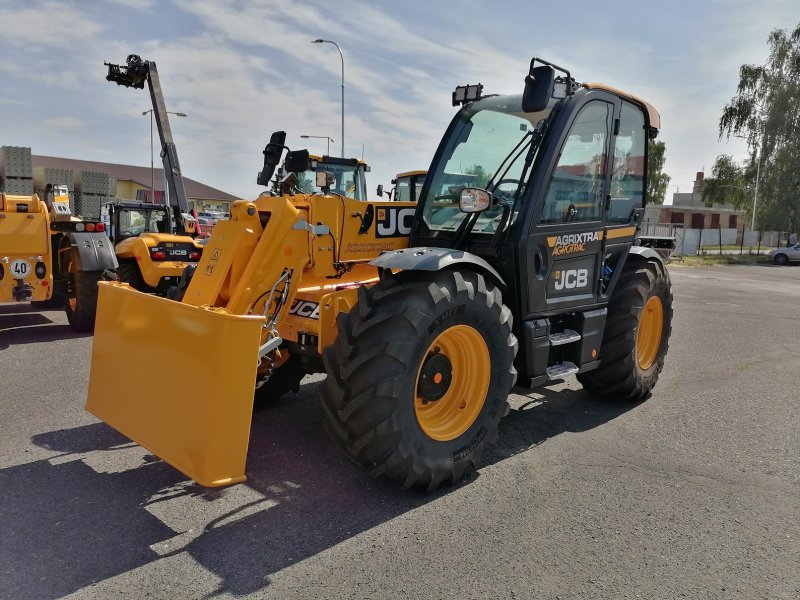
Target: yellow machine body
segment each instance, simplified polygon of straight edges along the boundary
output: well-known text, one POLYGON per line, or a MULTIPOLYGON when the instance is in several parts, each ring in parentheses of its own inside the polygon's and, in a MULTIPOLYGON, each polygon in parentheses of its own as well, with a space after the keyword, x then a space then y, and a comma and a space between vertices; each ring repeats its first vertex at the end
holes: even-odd
POLYGON ((19 196, 0 193, 0 302, 10 302, 20 299, 23 287, 30 292, 24 298, 34 301, 44 301, 52 298, 53 288, 53 266, 50 225, 51 217, 46 205, 36 196, 19 196))
POLYGON ((189 263, 188 257, 191 250, 202 253, 204 247, 195 241, 193 237, 163 233, 144 233, 138 236, 127 238, 115 245, 115 252, 119 260, 135 260, 145 284, 152 288, 157 288, 164 278, 179 278, 189 263), (186 256, 186 260, 172 260, 156 261, 151 258, 151 250, 155 248, 163 248, 167 253, 174 247, 181 250, 186 256))
POLYGON ((123 284, 101 282, 92 359, 87 410, 205 486, 225 485, 243 480, 256 373, 265 366, 270 341, 295 342, 316 337, 318 351, 336 339, 336 315, 355 306, 357 286, 377 282, 377 269, 367 264, 382 252, 407 247, 415 205, 395 202, 363 202, 336 195, 299 195, 285 197, 262 196, 254 202, 238 201, 231 207, 231 219, 217 224, 180 302, 140 293, 123 284), (119 355, 144 357, 167 354, 175 364, 193 364, 202 359, 205 373, 195 381, 179 377, 171 369, 159 374, 149 370, 147 387, 117 385, 119 355))

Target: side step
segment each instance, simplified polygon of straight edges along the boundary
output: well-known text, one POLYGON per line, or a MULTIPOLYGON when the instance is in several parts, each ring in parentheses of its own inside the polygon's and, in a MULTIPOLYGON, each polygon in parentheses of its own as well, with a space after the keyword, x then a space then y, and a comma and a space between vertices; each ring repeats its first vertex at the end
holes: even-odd
POLYGON ((581 334, 573 330, 567 329, 559 333, 553 333, 549 335, 550 345, 553 346, 557 346, 567 344, 578 341, 582 338, 581 334))
POLYGON ((580 370, 578 366, 570 362, 564 362, 559 364, 553 365, 546 369, 546 373, 549 380, 560 379, 566 376, 574 374, 580 370))

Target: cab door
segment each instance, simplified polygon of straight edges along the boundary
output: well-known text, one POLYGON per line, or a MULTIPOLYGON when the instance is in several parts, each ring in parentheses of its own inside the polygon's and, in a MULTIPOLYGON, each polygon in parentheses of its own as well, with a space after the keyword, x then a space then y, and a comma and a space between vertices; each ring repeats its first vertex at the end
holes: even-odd
POLYGON ((539 315, 563 311, 568 308, 589 306, 598 302, 601 294, 603 250, 616 119, 619 112, 619 100, 608 94, 590 94, 572 113, 571 121, 560 141, 559 149, 550 165, 547 180, 535 211, 526 246, 527 313, 539 315))

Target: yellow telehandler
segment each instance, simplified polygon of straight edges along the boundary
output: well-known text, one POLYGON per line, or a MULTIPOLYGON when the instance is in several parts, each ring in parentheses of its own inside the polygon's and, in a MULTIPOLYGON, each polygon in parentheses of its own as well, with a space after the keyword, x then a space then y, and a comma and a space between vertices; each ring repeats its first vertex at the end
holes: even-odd
POLYGON ((67 187, 48 185, 42 201, 37 194, 30 196, 10 195, 0 191, 0 302, 30 302, 37 307, 64 306, 70 326, 77 331, 91 331, 94 325, 97 296, 97 283, 107 271, 115 269, 118 265, 103 223, 78 219, 72 216, 67 187))
MULTIPOLYGON (((230 221, 218 223, 195 270, 188 270, 170 299, 143 294, 121 283, 101 283, 87 405, 89 411, 206 487, 244 481, 254 384, 267 393, 291 364, 328 373, 321 392, 328 431, 350 458, 373 474, 413 487, 431 488, 458 480, 495 438, 513 385, 529 388, 574 374, 590 392, 624 402, 648 397, 663 367, 671 329, 672 295, 668 272, 656 251, 633 245, 645 204, 647 138, 657 135, 661 118, 649 102, 604 84, 578 84, 565 69, 534 57, 521 95, 482 96, 482 86, 459 86, 453 94, 453 105, 460 106, 434 157, 417 203, 354 201, 330 190, 333 178, 323 171, 315 173, 320 193, 298 194, 288 182, 279 194, 233 203, 230 221), (145 386, 121 388, 113 382, 120 356, 169 356, 174 364, 203 364, 204 378, 179 378, 168 370, 150 370, 145 386), (615 184, 625 191, 611 196, 611 178, 621 160, 632 166, 615 184)), ((260 183, 270 179, 283 154, 285 134, 276 132, 267 148, 260 183)), ((309 167, 307 151, 289 151, 284 162, 287 173, 302 173, 309 167)))

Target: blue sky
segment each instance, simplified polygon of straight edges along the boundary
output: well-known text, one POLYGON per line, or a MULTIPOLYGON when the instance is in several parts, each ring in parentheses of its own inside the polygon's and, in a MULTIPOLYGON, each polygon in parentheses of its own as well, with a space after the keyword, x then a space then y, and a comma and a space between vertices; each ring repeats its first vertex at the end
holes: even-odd
POLYGON ((792 28, 800 19, 798 0, 707 0, 660 2, 570 2, 449 0, 388 2, 257 0, 74 0, 0 0, 0 145, 31 145, 35 154, 143 165, 150 164, 150 121, 140 113, 151 107, 146 93, 106 83, 103 61, 122 63, 130 52, 157 62, 169 110, 186 112, 189 117, 171 119, 182 168, 187 176, 248 199, 262 191, 254 181, 263 161, 262 150, 272 130, 285 129, 289 146, 324 153, 326 140, 301 140, 300 134, 334 137, 331 154, 338 154, 340 139, 340 58, 334 46, 310 44, 316 38, 333 39, 342 47, 345 63, 345 149, 348 156, 363 157, 374 167, 367 180, 371 192, 398 172, 427 167, 453 112, 449 97, 455 85, 482 82, 486 93, 520 93, 531 57, 539 56, 568 68, 579 81, 599 81, 623 88, 652 102, 660 110, 671 184, 689 192, 696 170, 709 172, 718 153, 747 156, 743 141, 718 142, 718 120, 724 104, 734 95, 741 63, 763 63, 767 56, 767 36, 773 28, 792 28))

